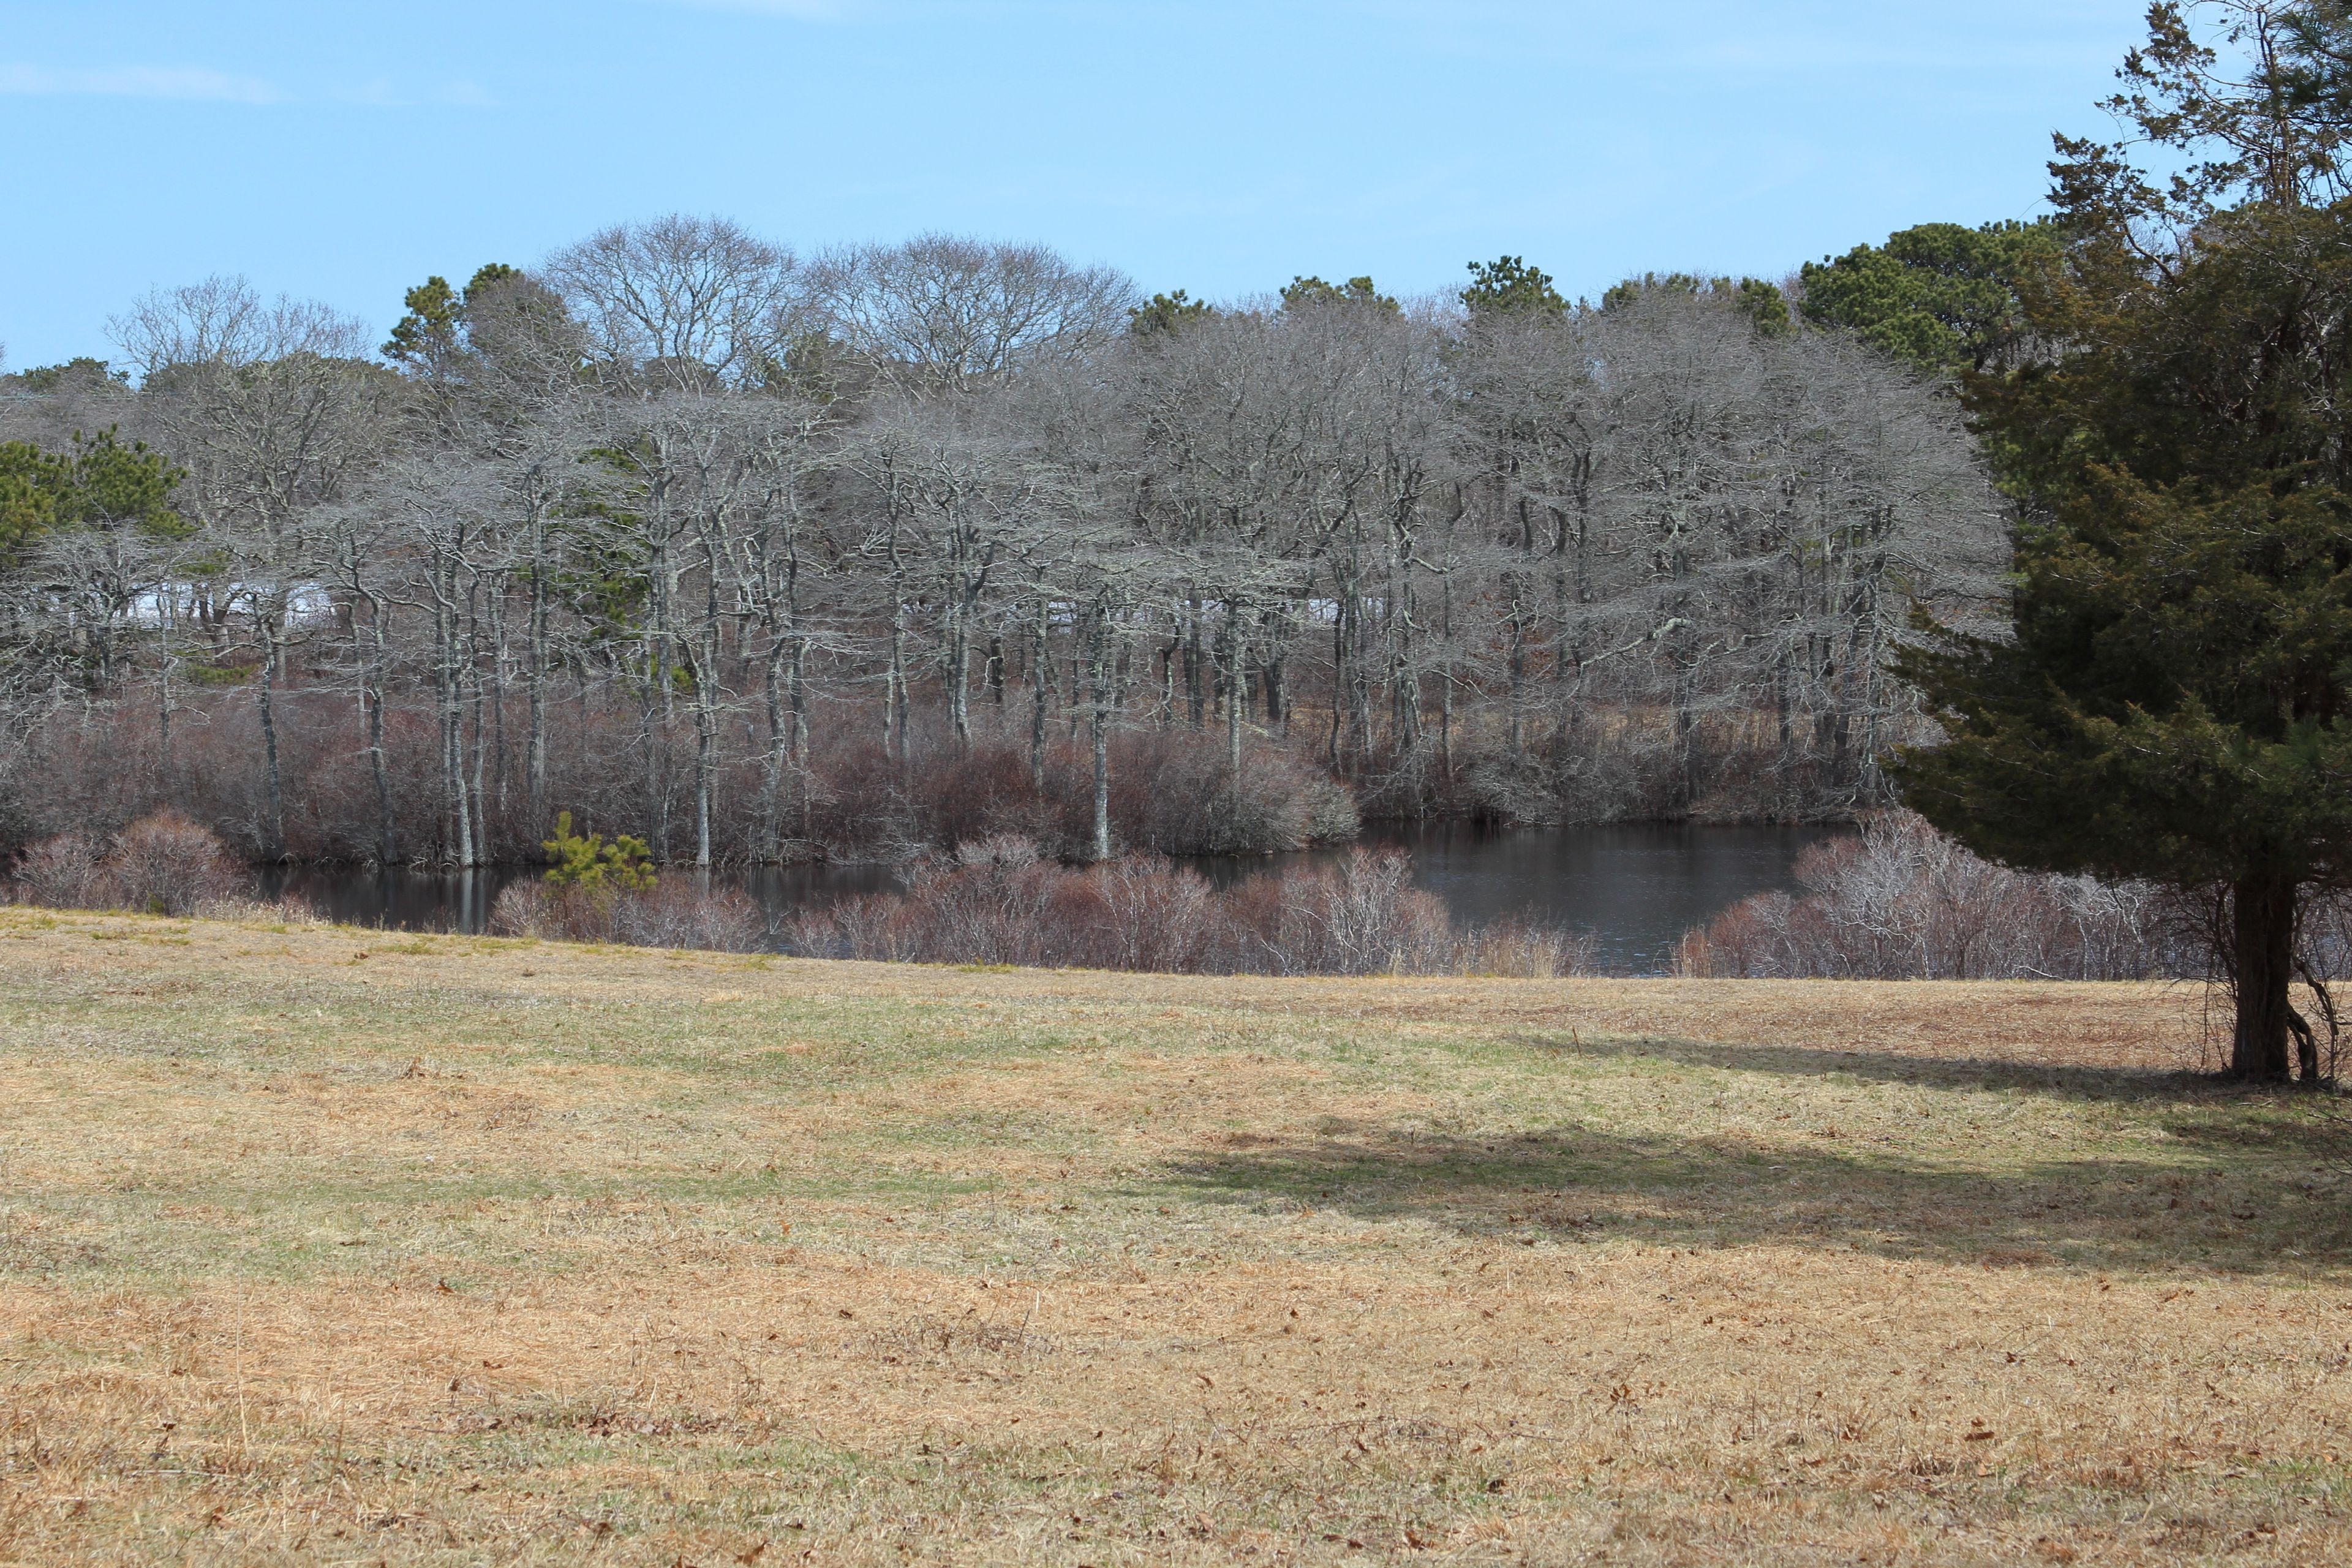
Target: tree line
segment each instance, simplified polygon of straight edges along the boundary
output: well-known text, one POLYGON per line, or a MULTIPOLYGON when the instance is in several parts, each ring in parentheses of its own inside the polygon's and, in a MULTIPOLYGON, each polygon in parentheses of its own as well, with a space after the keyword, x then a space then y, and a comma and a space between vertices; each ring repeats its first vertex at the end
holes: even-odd
POLYGON ((2002 518, 1940 366, 1850 328, 1867 310, 1757 280, 1653 274, 1578 302, 1517 257, 1477 266, 1457 296, 1400 301, 1363 278, 1212 305, 1032 247, 936 236, 800 256, 723 219, 678 216, 609 228, 539 262, 419 285, 385 343, 336 312, 219 279, 151 293, 112 322, 119 360, 46 367, 0 382, 0 646, 13 832, 31 837, 184 805, 255 857, 467 865, 530 855, 559 810, 646 838, 659 859, 708 866, 856 853, 1017 830, 1076 859, 1156 849, 1274 847, 1352 830, 1338 780, 1366 813, 1538 822, 1626 816, 1841 817, 1888 798, 1884 756, 1920 719, 1886 662, 1919 605, 1964 623, 1996 602, 2002 518))

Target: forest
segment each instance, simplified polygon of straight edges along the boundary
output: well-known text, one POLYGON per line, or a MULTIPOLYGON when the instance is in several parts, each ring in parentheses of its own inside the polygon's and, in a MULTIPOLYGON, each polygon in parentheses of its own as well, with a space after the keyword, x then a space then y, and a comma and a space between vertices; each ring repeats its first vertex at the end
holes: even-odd
POLYGON ((186 811, 250 860, 459 867, 535 858, 558 814, 646 842, 654 862, 707 867, 946 852, 1013 835, 1060 858, 1271 849, 1350 838, 1361 818, 1843 820, 1886 804, 1888 748, 1928 731, 1887 658, 1924 624, 1990 625, 2000 610, 2007 523, 1953 392, 1952 365, 2005 351, 1967 319, 1906 340, 1869 311, 1880 271, 1958 279, 1973 248, 2014 253, 2038 228, 1936 226, 1770 281, 1651 274, 1579 301, 1519 257, 1473 265, 1459 293, 1417 300, 1307 277, 1265 298, 1207 303, 1034 247, 940 235, 800 253, 720 218, 679 216, 610 227, 536 262, 421 283, 386 342, 336 311, 220 278, 150 293, 112 321, 110 353, 0 377, 0 784, 12 842, 110 833, 162 807, 186 811))

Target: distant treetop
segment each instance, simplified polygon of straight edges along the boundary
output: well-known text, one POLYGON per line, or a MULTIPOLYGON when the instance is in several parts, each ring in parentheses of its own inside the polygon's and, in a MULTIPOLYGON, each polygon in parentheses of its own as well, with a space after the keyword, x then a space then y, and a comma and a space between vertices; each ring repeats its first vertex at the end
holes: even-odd
POLYGON ((1398 300, 1378 292, 1370 276, 1358 276, 1336 286, 1316 276, 1297 276, 1279 292, 1284 310, 1349 305, 1367 305, 1394 313, 1401 309, 1398 300))
POLYGON ((1143 337, 1172 332, 1183 326, 1208 319, 1219 313, 1208 301, 1190 299, 1187 289, 1179 289, 1171 293, 1157 293, 1145 304, 1130 308, 1129 331, 1133 336, 1143 337))
POLYGON ((76 531, 131 531, 152 540, 187 538, 194 527, 173 508, 170 497, 185 474, 141 441, 123 443, 111 427, 94 436, 72 435, 70 451, 57 454, 23 441, 0 442, 0 568, 16 569, 32 542, 49 534, 76 531))
POLYGON ((467 307, 487 288, 521 276, 520 269, 495 261, 478 268, 461 293, 451 287, 445 278, 436 274, 404 294, 404 302, 407 312, 395 325, 381 352, 390 360, 419 369, 436 364, 457 350, 467 307))
POLYGON ((77 386, 92 389, 105 389, 127 384, 131 378, 129 371, 114 370, 108 362, 88 356, 78 356, 61 363, 35 367, 0 377, 0 386, 26 393, 47 394, 69 390, 77 386))
POLYGON ((1748 317, 1759 333, 1770 338, 1793 333, 1797 325, 1783 290, 1775 283, 1746 276, 1736 280, 1727 276, 1703 278, 1693 274, 1677 272, 1662 275, 1650 273, 1615 284, 1602 295, 1602 310, 1622 310, 1654 292, 1676 293, 1706 299, 1727 305, 1748 317))
POLYGON ((1804 318, 1816 325, 1844 327, 1889 354, 1931 373, 1983 372, 2007 364, 2023 340, 2026 323, 2015 287, 2024 271, 2058 255, 2062 242, 2053 221, 2005 221, 1971 228, 1949 222, 1923 225, 1895 233, 1882 246, 1860 245, 1844 255, 1802 267, 1804 318))
POLYGON ((1504 256, 1492 262, 1473 262, 1467 265, 1474 281, 1458 295, 1464 304, 1475 314, 1522 313, 1557 315, 1566 312, 1570 303, 1556 289, 1551 277, 1516 256, 1504 256))

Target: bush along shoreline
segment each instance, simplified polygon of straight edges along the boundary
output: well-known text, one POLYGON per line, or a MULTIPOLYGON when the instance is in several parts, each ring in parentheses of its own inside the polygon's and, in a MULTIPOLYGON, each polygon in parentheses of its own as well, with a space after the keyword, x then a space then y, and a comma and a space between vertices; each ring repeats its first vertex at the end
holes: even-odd
MULTIPOLYGON (((1570 976, 1599 973, 1594 933, 1537 921, 1458 922, 1438 896, 1412 886, 1412 858, 1402 850, 1355 846, 1320 863, 1270 869, 1223 887, 1160 854, 1073 865, 1037 839, 1004 833, 969 841, 951 854, 925 849, 898 868, 908 886, 776 910, 710 872, 656 866, 643 839, 578 833, 565 812, 535 874, 508 884, 492 901, 486 925, 494 936, 834 959, 1214 974, 1570 976)), ((2015 979, 2101 980, 2204 979, 2213 973, 2215 909, 2210 901, 2143 884, 2016 871, 1980 858, 1907 812, 1870 817, 1855 834, 1810 847, 1795 863, 1796 889, 1754 894, 1691 930, 1677 947, 1671 973, 1691 978, 2015 979)), ((299 898, 257 899, 251 871, 207 826, 167 809, 138 819, 110 837, 67 832, 26 847, 13 865, 6 893, 17 904, 169 915, 318 921, 320 912, 299 898)), ((2315 905, 2303 938, 2313 976, 2352 974, 2352 909, 2315 905)))
POLYGON ((557 863, 544 878, 508 887, 494 902, 488 922, 493 934, 746 952, 772 948, 807 958, 1206 973, 1314 974, 1430 973, 1554 976, 1591 972, 1594 943, 1584 934, 1527 923, 1459 926, 1436 896, 1411 888, 1408 856, 1354 848, 1331 867, 1295 868, 1219 890, 1197 872, 1158 857, 1131 857, 1075 868, 1051 860, 1033 840, 1000 836, 918 866, 907 892, 866 894, 792 911, 772 922, 749 896, 700 877, 656 874, 635 839, 609 846, 562 836, 548 846, 557 863))

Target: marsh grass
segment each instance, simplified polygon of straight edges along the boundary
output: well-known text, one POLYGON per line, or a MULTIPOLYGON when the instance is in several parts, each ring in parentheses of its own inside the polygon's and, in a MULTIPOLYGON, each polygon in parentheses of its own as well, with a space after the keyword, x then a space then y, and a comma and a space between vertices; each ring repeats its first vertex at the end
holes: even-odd
POLYGON ((2196 1077, 2199 996, 2155 985, 1681 981, 1258 980, 930 969, 10 910, 0 915, 0 1561, 31 1563, 1628 1563, 2326 1562, 2344 1560, 2352 1291, 2342 1123, 2310 1098, 2225 1090, 2196 1077))

